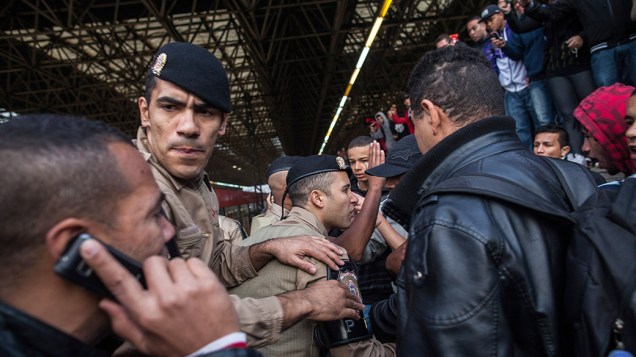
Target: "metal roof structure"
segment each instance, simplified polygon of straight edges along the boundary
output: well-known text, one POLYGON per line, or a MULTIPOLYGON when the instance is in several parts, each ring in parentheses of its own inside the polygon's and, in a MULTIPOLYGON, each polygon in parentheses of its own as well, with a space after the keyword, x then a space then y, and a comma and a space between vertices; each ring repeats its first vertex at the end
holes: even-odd
MULTIPOLYGON (((375 19, 384 1, 356 0, 162 0, 84 0, 5 0, 0 7, 0 106, 0 114, 44 112, 65 113, 107 121, 133 137, 139 124, 137 100, 143 93, 144 77, 152 55, 163 44, 174 41, 189 41, 209 49, 225 66, 231 83, 233 108, 227 134, 218 140, 208 171, 212 180, 244 185, 264 183, 265 166, 280 155, 310 155, 318 152, 375 19)), ((442 32, 457 33, 462 31, 467 18, 476 14, 491 1, 477 0, 395 0, 391 4, 342 113, 325 148, 325 153, 334 153, 355 136, 368 133, 364 118, 395 103, 403 110, 401 98, 411 69, 424 52, 433 48, 433 40, 442 32)))

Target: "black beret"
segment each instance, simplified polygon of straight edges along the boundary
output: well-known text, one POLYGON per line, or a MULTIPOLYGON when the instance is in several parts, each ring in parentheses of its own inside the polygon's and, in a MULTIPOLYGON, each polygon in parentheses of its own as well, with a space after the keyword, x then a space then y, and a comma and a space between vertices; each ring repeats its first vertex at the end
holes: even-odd
POLYGON ((267 167, 266 174, 268 180, 272 174, 282 171, 287 171, 302 157, 298 156, 284 156, 276 159, 272 161, 270 165, 267 167))
POLYGON ((311 155, 313 156, 302 157, 290 168, 286 179, 287 189, 296 182, 304 178, 321 173, 336 171, 347 171, 347 166, 343 158, 331 155, 311 155))
POLYGON ((172 83, 197 96, 207 104, 227 113, 231 112, 230 88, 226 72, 218 59, 207 50, 200 46, 184 42, 174 42, 162 46, 154 56, 148 71, 148 76, 153 76, 172 83))

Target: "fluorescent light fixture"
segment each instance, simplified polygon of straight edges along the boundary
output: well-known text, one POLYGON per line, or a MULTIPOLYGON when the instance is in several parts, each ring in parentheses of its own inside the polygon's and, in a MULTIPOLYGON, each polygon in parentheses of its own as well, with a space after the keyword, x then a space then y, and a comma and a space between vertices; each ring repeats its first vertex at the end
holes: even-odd
POLYGON ((370 50, 370 48, 368 47, 364 47, 362 52, 356 65, 356 69, 360 69, 362 66, 370 50))
POLYGON ((376 19, 365 45, 365 47, 371 47, 372 44, 378 32, 383 21, 383 17, 381 17, 376 18, 376 19))
POLYGON ((356 68, 353 73, 349 82, 349 85, 353 85, 355 82, 360 72, 360 68, 356 68))
POLYGON ((332 131, 343 109, 352 87, 356 80, 377 34, 380 28, 384 18, 393 0, 384 0, 379 16, 375 20, 364 47, 361 53, 353 73, 347 86, 345 93, 336 109, 336 113, 331 122, 327 133, 319 150, 318 155, 322 154, 325 147, 330 137, 332 131))
POLYGON ((340 102, 339 107, 344 107, 345 104, 348 97, 347 96, 343 96, 340 102))

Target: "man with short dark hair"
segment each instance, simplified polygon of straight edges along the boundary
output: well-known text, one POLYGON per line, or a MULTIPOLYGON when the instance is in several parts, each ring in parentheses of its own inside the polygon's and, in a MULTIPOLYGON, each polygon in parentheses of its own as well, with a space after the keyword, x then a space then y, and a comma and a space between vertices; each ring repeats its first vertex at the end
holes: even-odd
POLYGON ((474 46, 481 48, 489 39, 487 31, 486 26, 481 20, 481 16, 471 16, 466 23, 466 30, 469 36, 472 41, 474 46))
MULTIPOLYGON (((570 147, 567 145, 569 141, 569 136, 565 128, 555 125, 548 125, 538 129, 535 133, 534 144, 534 154, 540 156, 544 156, 572 161, 584 165, 584 162, 578 162, 579 156, 582 160, 586 159, 580 155, 573 155, 570 151, 570 147)), ((589 171, 597 185, 600 185, 606 183, 605 179, 600 173, 593 171, 589 171)))
POLYGON ((540 127, 536 130, 534 136, 534 155, 551 157, 559 159, 564 159, 566 155, 570 152, 569 141, 569 136, 566 130, 562 127, 552 124, 540 127))
POLYGON ((242 349, 213 352, 225 347, 245 346, 245 335, 239 332, 238 318, 224 287, 204 263, 197 259, 185 260, 178 258, 169 261, 160 256, 165 244, 174 235, 174 228, 162 213, 163 196, 153 178, 149 167, 126 136, 103 123, 65 116, 33 115, 13 118, 0 126, 0 207, 0 352, 1 356, 109 356, 121 342, 110 337, 113 331, 130 342, 144 354, 159 356, 188 355, 197 351, 196 356, 247 356, 248 352, 242 349), (56 274, 54 268, 69 246, 81 234, 91 235, 81 246, 83 256, 111 289, 117 300, 106 299, 56 274), (109 255, 101 244, 108 244, 135 260, 144 263, 144 275, 149 287, 145 289, 109 255), (200 314, 206 314, 211 318, 201 319, 200 314))
POLYGON ((369 147, 375 140, 371 137, 366 135, 356 137, 350 141, 347 150, 347 157, 354 177, 351 179, 352 187, 352 191, 361 195, 364 197, 368 188, 368 178, 365 172, 368 168, 369 154, 369 147))
POLYGON ((472 47, 481 50, 481 51, 491 63, 491 67, 497 74, 498 72, 495 51, 492 46, 486 25, 481 19, 481 16, 474 16, 469 18, 466 24, 466 30, 473 43, 472 47))
MULTIPOLYGON (((385 204, 383 211, 403 224, 410 223, 408 247, 398 286, 399 301, 398 350, 401 355, 408 355, 414 351, 421 355, 440 356, 510 356, 563 355, 562 290, 564 279, 565 241, 561 238, 567 234, 567 197, 558 178, 546 161, 532 154, 516 135, 514 120, 504 116, 501 88, 486 59, 471 49, 449 47, 424 54, 412 72, 408 84, 412 105, 417 144, 424 157, 415 168, 404 176, 385 204)), ((564 170, 594 185, 582 166, 564 161, 555 161, 564 170)))
POLYGON ((449 35, 445 33, 441 33, 443 34, 438 35, 436 39, 435 40, 435 45, 436 49, 442 48, 444 47, 453 45, 453 41, 449 35))

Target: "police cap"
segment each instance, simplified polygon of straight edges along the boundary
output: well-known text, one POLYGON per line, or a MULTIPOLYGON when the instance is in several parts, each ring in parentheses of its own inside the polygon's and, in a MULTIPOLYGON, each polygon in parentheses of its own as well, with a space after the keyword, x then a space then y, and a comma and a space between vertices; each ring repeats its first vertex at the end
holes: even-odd
POLYGON ((287 171, 302 157, 298 156, 283 156, 273 160, 266 170, 266 176, 268 180, 272 174, 282 171, 287 171))
POLYGON ((147 76, 152 76, 173 83, 198 97, 207 104, 227 113, 231 112, 230 88, 226 72, 218 59, 207 50, 200 46, 184 42, 174 42, 162 46, 153 57, 147 76))
POLYGON ((314 175, 327 172, 338 171, 347 171, 347 166, 343 158, 331 155, 311 155, 313 156, 302 157, 290 168, 286 179, 287 189, 301 179, 314 175))

